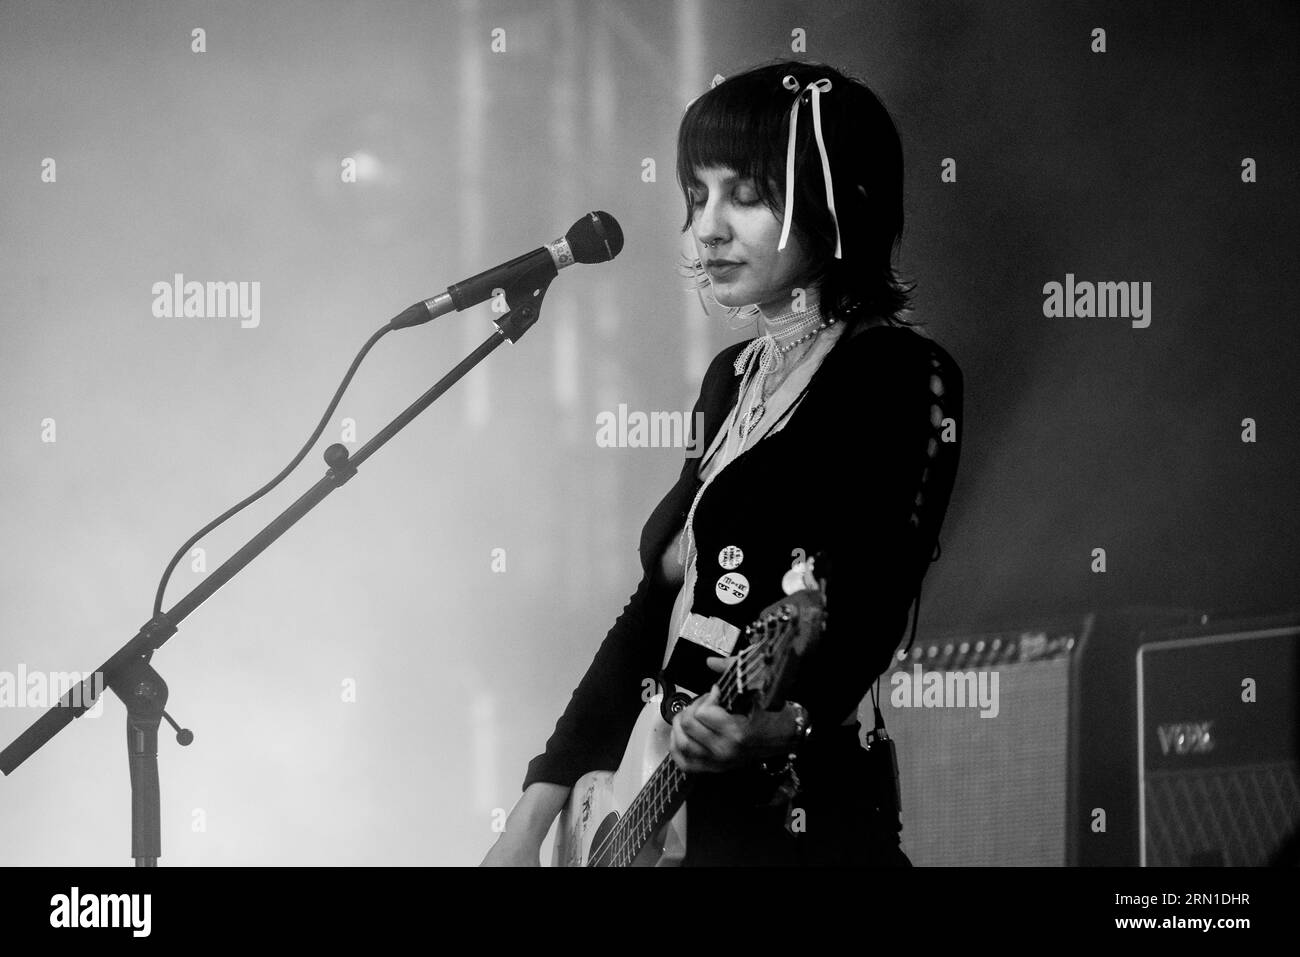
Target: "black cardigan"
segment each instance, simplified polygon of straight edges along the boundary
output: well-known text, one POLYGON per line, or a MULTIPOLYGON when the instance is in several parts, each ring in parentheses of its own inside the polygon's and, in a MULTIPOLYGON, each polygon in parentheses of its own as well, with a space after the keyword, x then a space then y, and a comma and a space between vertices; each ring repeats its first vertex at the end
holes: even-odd
MULTIPOLYGON (((962 374, 947 352, 932 340, 908 328, 880 325, 847 330, 826 355, 784 428, 759 440, 717 475, 695 509, 697 577, 691 610, 743 627, 783 594, 781 582, 796 549, 829 556, 828 628, 817 654, 804 670, 791 697, 807 706, 814 723, 812 741, 846 740, 833 729, 854 713, 872 683, 887 668, 906 630, 908 612, 930 562, 955 475, 959 444, 940 434, 948 418, 961 427, 962 374), (750 591, 742 602, 724 605, 715 592, 721 549, 738 545, 750 591)), ((677 482, 649 516, 640 538, 641 582, 604 640, 540 755, 529 763, 523 787, 542 781, 571 786, 587 770, 616 768, 643 702, 643 681, 659 677, 676 587, 660 582, 660 558, 680 530, 699 486, 698 457, 687 457, 677 482)), ((702 449, 708 447, 736 403, 740 379, 731 368, 745 341, 720 351, 706 372, 694 412, 703 413, 702 449)))

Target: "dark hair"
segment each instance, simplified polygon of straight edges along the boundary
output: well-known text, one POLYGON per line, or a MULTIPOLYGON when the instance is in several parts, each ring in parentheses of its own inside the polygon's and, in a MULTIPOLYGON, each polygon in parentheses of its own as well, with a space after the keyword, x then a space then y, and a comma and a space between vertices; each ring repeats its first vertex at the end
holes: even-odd
POLYGON ((826 77, 832 89, 820 96, 823 138, 828 153, 843 258, 834 259, 835 227, 826 202, 824 179, 809 105, 800 106, 795 155, 796 180, 792 229, 822 272, 821 302, 830 315, 851 322, 876 314, 897 325, 917 325, 900 314, 909 309, 915 283, 901 283, 891 263, 904 227, 902 143, 888 110, 866 84, 824 64, 782 60, 729 77, 695 100, 685 111, 678 134, 677 177, 686 199, 685 232, 694 220, 688 190, 699 187, 697 168, 724 167, 753 182, 761 199, 778 217, 783 213, 789 118, 795 94, 782 83, 787 74, 796 78, 800 97, 811 98, 804 90, 809 83, 826 77))

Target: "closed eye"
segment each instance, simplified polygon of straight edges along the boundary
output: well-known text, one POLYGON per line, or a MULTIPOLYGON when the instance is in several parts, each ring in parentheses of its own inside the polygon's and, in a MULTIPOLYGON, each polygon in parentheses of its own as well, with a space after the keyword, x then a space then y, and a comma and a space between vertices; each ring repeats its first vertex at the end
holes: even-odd
MULTIPOLYGON (((758 205, 762 202, 757 190, 751 183, 741 183, 734 188, 731 195, 732 199, 738 205, 748 207, 758 205)), ((699 193, 689 193, 688 202, 692 210, 701 206, 706 202, 707 195, 699 193)))

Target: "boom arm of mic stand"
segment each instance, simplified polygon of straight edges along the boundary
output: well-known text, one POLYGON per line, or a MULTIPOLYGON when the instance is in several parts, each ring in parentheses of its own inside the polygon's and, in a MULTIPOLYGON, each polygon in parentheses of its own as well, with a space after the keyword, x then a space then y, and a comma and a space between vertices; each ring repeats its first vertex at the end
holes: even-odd
POLYGON ((333 491, 356 475, 357 468, 503 342, 516 342, 539 319, 541 302, 554 274, 542 269, 521 278, 506 294, 507 303, 516 303, 504 316, 493 320, 497 328, 475 349, 353 455, 341 444, 333 444, 323 453, 328 467, 327 474, 165 613, 155 616, 83 683, 71 689, 0 753, 0 772, 8 775, 93 704, 105 685, 122 699, 128 710, 128 748, 131 765, 133 821, 133 851, 138 863, 153 864, 160 855, 159 801, 156 750, 157 730, 167 696, 165 681, 148 664, 152 653, 178 631, 176 626, 333 491))

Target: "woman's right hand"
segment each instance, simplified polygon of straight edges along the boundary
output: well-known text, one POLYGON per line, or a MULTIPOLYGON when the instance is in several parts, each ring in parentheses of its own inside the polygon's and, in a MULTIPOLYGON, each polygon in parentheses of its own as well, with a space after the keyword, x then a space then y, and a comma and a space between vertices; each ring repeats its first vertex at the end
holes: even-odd
POLYGON ((503 833, 490 849, 479 866, 499 866, 516 867, 525 866, 540 867, 540 845, 527 840, 512 838, 507 834, 503 833))

